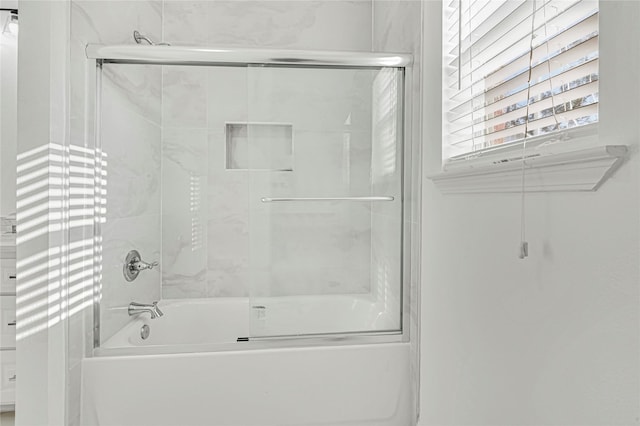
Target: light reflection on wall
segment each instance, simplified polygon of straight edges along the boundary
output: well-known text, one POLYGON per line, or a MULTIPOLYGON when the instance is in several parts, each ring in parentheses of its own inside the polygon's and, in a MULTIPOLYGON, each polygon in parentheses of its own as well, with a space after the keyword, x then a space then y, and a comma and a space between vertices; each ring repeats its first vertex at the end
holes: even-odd
MULTIPOLYGON (((398 71, 392 67, 379 70, 373 81, 372 96, 372 192, 377 195, 400 187, 399 150, 400 137, 402 132, 401 123, 398 71)), ((372 208, 372 293, 381 312, 380 316, 386 315, 396 319, 400 294, 395 294, 394 289, 399 289, 400 284, 396 273, 400 259, 396 251, 397 232, 402 232, 393 225, 400 219, 393 216, 393 205, 375 204, 372 208)))
POLYGON ((17 200, 18 234, 16 240, 19 253, 33 252, 25 257, 21 254, 17 263, 16 338, 20 340, 46 329, 92 305, 95 286, 99 284, 101 272, 101 240, 95 228, 105 221, 106 201, 104 190, 106 179, 106 158, 100 151, 76 146, 65 147, 51 143, 17 155, 17 200))
POLYGON ((204 240, 201 218, 201 209, 202 205, 201 198, 202 200, 201 177, 192 172, 190 174, 190 202, 191 224, 191 251, 197 251, 203 247, 203 238, 204 240))
POLYGON ((343 165, 342 169, 343 173, 343 183, 348 186, 351 182, 351 132, 352 116, 350 112, 344 122, 345 130, 343 133, 343 147, 342 151, 343 155, 342 161, 343 165))
POLYGON ((372 176, 374 182, 378 182, 383 178, 394 174, 397 166, 398 118, 398 71, 393 68, 384 68, 379 71, 373 82, 373 120, 372 139, 373 143, 372 150, 372 176))

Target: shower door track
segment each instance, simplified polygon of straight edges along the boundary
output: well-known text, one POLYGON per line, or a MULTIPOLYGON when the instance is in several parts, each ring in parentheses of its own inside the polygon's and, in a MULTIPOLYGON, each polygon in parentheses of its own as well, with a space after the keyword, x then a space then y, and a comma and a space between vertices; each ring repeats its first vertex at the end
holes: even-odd
POLYGON ((88 44, 85 50, 88 59, 93 59, 107 63, 152 64, 165 65, 206 65, 247 66, 251 64, 260 65, 305 66, 364 68, 379 68, 383 67, 404 68, 412 65, 412 55, 399 53, 340 51, 321 51, 235 48, 219 48, 188 46, 145 45, 110 45, 88 44))

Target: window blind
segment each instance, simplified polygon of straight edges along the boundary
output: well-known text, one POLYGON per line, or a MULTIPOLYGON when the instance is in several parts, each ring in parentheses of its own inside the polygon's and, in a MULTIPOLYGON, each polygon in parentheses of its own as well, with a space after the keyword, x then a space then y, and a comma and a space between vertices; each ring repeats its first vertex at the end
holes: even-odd
POLYGON ((444 159, 461 159, 505 145, 519 143, 525 139, 595 122, 598 118, 598 0, 444 0, 443 24, 445 127, 443 147, 444 159))

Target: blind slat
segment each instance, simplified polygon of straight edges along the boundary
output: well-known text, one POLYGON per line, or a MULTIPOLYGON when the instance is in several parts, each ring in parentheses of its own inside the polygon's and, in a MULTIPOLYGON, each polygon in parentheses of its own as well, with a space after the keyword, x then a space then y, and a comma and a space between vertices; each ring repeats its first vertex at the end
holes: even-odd
MULTIPOLYGON (((540 83, 532 88, 530 95, 529 102, 534 103, 540 100, 552 97, 563 99, 567 96, 572 96, 573 91, 584 86, 593 85, 590 87, 597 87, 597 82, 599 78, 597 72, 598 68, 596 61, 586 64, 590 66, 584 69, 578 69, 579 75, 574 68, 566 73, 574 76, 561 75, 540 83), (593 71, 593 73, 583 74, 584 71, 593 71)), ((516 94, 499 101, 477 109, 462 116, 452 118, 449 115, 449 120, 452 133, 461 128, 470 126, 472 122, 476 124, 486 121, 514 110, 526 107, 527 103, 526 97, 520 94, 516 94)), ((592 92, 597 90, 590 89, 592 92)))
MULTIPOLYGON (((482 40, 486 33, 490 28, 470 30, 468 18, 465 21, 465 16, 463 12, 461 21, 456 15, 455 19, 456 23, 462 22, 462 27, 466 26, 466 33, 461 34, 456 31, 455 38, 460 41, 455 43, 455 52, 458 52, 458 43, 460 46, 460 52, 467 52, 478 40, 482 40), (474 43, 471 43, 469 30, 473 31, 472 35, 475 41, 474 43)), ((515 0, 503 2, 495 0, 493 2, 497 6, 505 6, 501 8, 496 6, 496 10, 489 16, 494 20, 499 21, 507 19, 512 14, 522 5, 531 0, 515 0)), ((450 53, 454 53, 454 50, 450 50, 450 53)), ((458 11, 454 14, 457 15, 458 11)))
MULTIPOLYGON (((532 60, 534 65, 541 62, 574 44, 597 35, 597 15, 590 9, 589 14, 580 17, 578 21, 574 21, 571 26, 545 38, 534 47, 532 60)), ((530 35, 528 39, 522 39, 513 43, 500 51, 496 56, 490 58, 482 56, 477 58, 481 65, 476 66, 473 70, 467 69, 462 73, 462 80, 469 78, 473 72, 476 80, 480 77, 497 79, 494 74, 504 74, 511 69, 512 74, 516 63, 528 63, 531 55, 530 46, 531 42, 530 35)), ((468 86, 466 84, 461 90, 468 86)))
POLYGON ((575 106, 559 115, 553 116, 542 117, 532 121, 506 128, 489 134, 476 137, 475 138, 462 136, 453 140, 450 145, 454 146, 472 143, 478 149, 480 149, 516 140, 511 136, 520 135, 520 139, 524 137, 524 130, 527 126, 527 136, 534 136, 568 128, 591 123, 597 120, 597 101, 583 106, 575 106))
MULTIPOLYGON (((466 110, 470 111, 472 104, 482 107, 503 99, 517 93, 527 90, 529 78, 529 73, 527 67, 509 79, 485 90, 480 89, 481 85, 485 84, 484 79, 479 82, 475 91, 470 88, 465 92, 460 92, 450 97, 450 111, 454 113, 462 113, 466 110)), ((537 65, 531 69, 531 87, 539 83, 598 59, 598 40, 596 36, 585 42, 561 53, 550 60, 553 64, 545 62, 537 65)))
MULTIPOLYGON (((520 0, 518 1, 508 1, 501 7, 497 9, 495 15, 490 16, 482 23, 482 27, 472 31, 471 37, 464 38, 460 34, 456 34, 456 38, 458 38, 462 55, 466 55, 470 52, 473 57, 478 56, 486 49, 491 47, 498 41, 507 35, 512 40, 519 40, 530 36, 532 23, 531 18, 534 13, 534 0, 520 0)), ((552 22, 562 15, 566 16, 559 21, 569 22, 577 14, 583 13, 585 15, 584 9, 594 10, 593 6, 587 5, 594 0, 548 0, 543 4, 542 0, 535 1, 536 8, 535 17, 546 15, 546 19, 542 20, 538 19, 533 23, 536 34, 546 24, 556 25, 552 22)), ((468 24, 463 18, 463 26, 468 24)), ((493 3, 501 3, 494 0, 493 3)))
POLYGON ((453 136, 473 138, 491 134, 501 130, 517 126, 526 122, 533 123, 537 120, 551 116, 565 113, 571 110, 591 105, 598 102, 598 92, 594 91, 594 87, 584 86, 577 90, 571 94, 572 98, 565 98, 556 100, 552 98, 546 98, 529 105, 529 108, 524 107, 486 121, 479 124, 469 126, 452 133, 453 136))

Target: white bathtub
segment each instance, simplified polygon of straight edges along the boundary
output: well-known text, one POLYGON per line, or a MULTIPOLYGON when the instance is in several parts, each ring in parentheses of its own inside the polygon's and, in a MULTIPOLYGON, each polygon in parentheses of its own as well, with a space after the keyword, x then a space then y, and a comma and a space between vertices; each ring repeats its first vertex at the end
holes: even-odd
MULTIPOLYGON (((149 321, 146 315, 139 317, 102 345, 96 356, 83 360, 82 425, 144 426, 149 425, 185 426, 196 425, 219 426, 409 426, 414 424, 415 410, 413 405, 408 343, 402 343, 400 335, 369 337, 338 337, 322 341, 289 339, 280 341, 236 342, 237 338, 247 336, 249 329, 248 301, 244 299, 163 301, 159 305, 165 314, 162 318, 149 321), (142 340, 138 331, 145 322, 151 327, 150 338, 142 340), (376 339, 396 339, 396 343, 370 343, 376 339), (301 343, 316 346, 300 347, 301 343)), ((349 317, 376 323, 381 330, 394 323, 378 315, 366 301, 346 297, 328 301, 326 308, 348 303, 360 316, 349 317)), ((277 303, 270 303, 265 316, 275 323, 283 319, 278 313, 277 303)), ((320 312, 343 326, 349 318, 338 318, 320 304, 315 303, 320 312)), ((312 307, 301 304, 300 314, 307 315, 312 307)), ((355 321, 348 326, 359 330, 363 324, 355 321)), ((326 327, 327 323, 319 320, 318 327, 326 327)))

